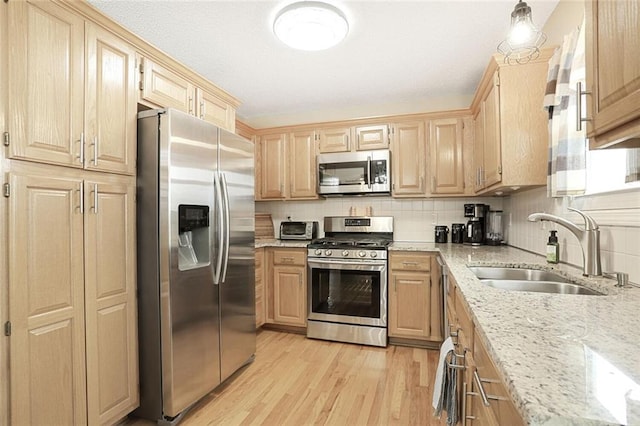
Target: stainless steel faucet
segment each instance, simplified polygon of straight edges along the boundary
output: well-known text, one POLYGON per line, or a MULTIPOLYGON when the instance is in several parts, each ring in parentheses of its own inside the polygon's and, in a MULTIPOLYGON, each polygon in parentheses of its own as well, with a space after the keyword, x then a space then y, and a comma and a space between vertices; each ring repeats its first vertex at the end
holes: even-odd
POLYGON ((538 221, 551 221, 563 226, 573 233, 579 241, 581 246, 583 257, 583 274, 586 276, 602 276, 600 248, 600 233, 598 225, 592 217, 579 210, 569 207, 568 209, 577 213, 583 217, 585 223, 583 229, 571 222, 561 217, 545 213, 534 213, 528 216, 528 220, 533 222, 538 221))

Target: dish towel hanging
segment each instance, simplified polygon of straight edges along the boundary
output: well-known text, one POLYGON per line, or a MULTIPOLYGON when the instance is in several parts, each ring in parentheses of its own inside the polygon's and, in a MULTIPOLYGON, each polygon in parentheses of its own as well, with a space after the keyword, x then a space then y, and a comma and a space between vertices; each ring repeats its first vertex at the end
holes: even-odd
POLYGON ((587 144, 584 126, 582 130, 578 132, 576 117, 577 102, 576 83, 580 81, 585 82, 585 48, 584 19, 582 25, 571 33, 565 36, 562 48, 558 48, 549 62, 549 68, 544 99, 544 108, 549 112, 549 149, 547 187, 548 197, 559 197, 569 195, 580 195, 585 192, 586 184, 586 160, 587 144))
POLYGON ((453 424, 457 423, 457 398, 456 396, 457 370, 453 368, 448 368, 448 363, 456 364, 454 353, 454 344, 450 336, 442 344, 438 363, 436 373, 432 403, 434 410, 434 416, 440 416, 443 410, 447 412, 447 424, 453 424))

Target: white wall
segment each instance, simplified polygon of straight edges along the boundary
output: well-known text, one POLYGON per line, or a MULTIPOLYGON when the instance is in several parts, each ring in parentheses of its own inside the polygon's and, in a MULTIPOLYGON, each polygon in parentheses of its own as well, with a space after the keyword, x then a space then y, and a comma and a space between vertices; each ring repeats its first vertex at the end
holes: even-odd
MULTIPOLYGON (((510 245, 544 255, 549 232, 552 228, 558 230, 560 249, 560 261, 583 267, 582 250, 576 237, 563 227, 551 222, 530 222, 526 219, 530 213, 543 212, 563 217, 579 225, 584 224, 578 215, 567 210, 568 206, 584 209, 595 218, 599 225, 601 234, 601 248, 603 272, 629 272, 631 282, 640 283, 640 227, 637 221, 628 219, 638 215, 638 204, 640 204, 640 191, 632 191, 617 197, 617 201, 606 206, 597 206, 593 209, 583 200, 577 199, 572 202, 568 199, 546 198, 546 188, 540 188, 512 195, 504 200, 504 207, 509 236, 510 245)), ((606 196, 590 196, 591 201, 603 200, 606 196)))
POLYGON ((502 210, 503 198, 492 197, 432 199, 424 200, 400 200, 389 197, 345 197, 343 198, 331 198, 315 201, 292 201, 256 202, 256 212, 271 213, 274 224, 275 233, 278 233, 280 222, 290 217, 294 220, 317 220, 320 225, 321 236, 323 235, 322 222, 324 216, 346 216, 350 214, 351 207, 357 208, 358 214, 364 214, 367 207, 371 207, 373 216, 394 216, 394 241, 411 241, 434 242, 435 225, 447 225, 451 231, 451 223, 466 223, 463 212, 463 204, 468 203, 480 203, 489 204, 492 210, 502 210))

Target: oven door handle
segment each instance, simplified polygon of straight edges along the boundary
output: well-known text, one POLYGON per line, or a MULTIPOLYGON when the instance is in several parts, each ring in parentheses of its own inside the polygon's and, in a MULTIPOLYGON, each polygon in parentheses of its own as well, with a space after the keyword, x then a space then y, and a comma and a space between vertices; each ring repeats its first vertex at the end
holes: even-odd
POLYGON ((345 267, 345 269, 368 270, 381 270, 387 267, 387 260, 381 261, 358 260, 354 261, 339 259, 341 260, 325 259, 307 259, 307 263, 310 268, 312 268, 316 265, 320 268, 329 267, 329 269, 339 269, 345 267))

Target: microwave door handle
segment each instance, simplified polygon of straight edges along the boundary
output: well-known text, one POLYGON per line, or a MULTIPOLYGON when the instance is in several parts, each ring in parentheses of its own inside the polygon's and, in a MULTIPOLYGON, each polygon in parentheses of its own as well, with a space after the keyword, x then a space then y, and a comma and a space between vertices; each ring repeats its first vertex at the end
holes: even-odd
POLYGON ((371 181, 371 156, 368 156, 367 159, 367 184, 369 189, 371 189, 372 186, 371 181))

